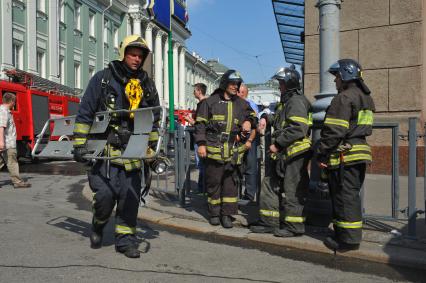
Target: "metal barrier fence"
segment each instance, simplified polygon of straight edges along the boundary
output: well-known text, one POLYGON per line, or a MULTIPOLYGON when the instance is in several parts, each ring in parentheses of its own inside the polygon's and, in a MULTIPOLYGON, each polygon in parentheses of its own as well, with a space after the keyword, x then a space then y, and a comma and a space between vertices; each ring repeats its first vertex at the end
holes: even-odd
POLYGON ((184 207, 186 204, 186 198, 190 188, 190 173, 191 168, 194 164, 192 162, 192 157, 194 153, 191 149, 191 134, 194 129, 187 127, 177 124, 175 132, 167 132, 164 137, 163 142, 160 150, 168 157, 171 162, 172 166, 168 167, 164 173, 155 177, 150 187, 167 192, 175 192, 178 198, 180 206, 184 207), (174 181, 174 185, 170 184, 174 181))
POLYGON ((365 201, 364 197, 365 189, 364 186, 361 191, 362 207, 363 214, 364 218, 371 219, 397 220, 400 212, 399 207, 399 144, 399 123, 376 123, 373 125, 373 129, 392 129, 392 149, 391 182, 391 200, 392 214, 390 217, 381 215, 365 214, 364 201, 365 201))
MULTIPOLYGON (((400 210, 400 182, 399 169, 400 165, 399 160, 399 138, 406 135, 399 135, 400 128, 399 123, 392 122, 386 123, 375 123, 373 129, 392 129, 392 154, 391 177, 391 215, 382 215, 366 214, 364 207, 364 187, 361 191, 361 196, 363 201, 362 208, 365 221, 373 219, 391 221, 397 221, 401 220, 408 221, 408 234, 404 236, 415 239, 417 235, 416 228, 417 215, 425 212, 416 208, 416 188, 417 156, 416 152, 417 148, 417 141, 419 137, 423 137, 426 145, 426 136, 420 136, 416 130, 417 118, 409 118, 409 130, 407 135, 409 144, 408 155, 409 170, 408 179, 408 206, 400 210), (400 218, 401 212, 405 214, 406 218, 400 218)), ((190 171, 194 164, 192 161, 194 153, 191 149, 191 136, 192 128, 177 125, 175 133, 168 133, 164 139, 162 148, 167 156, 172 160, 173 167, 167 169, 165 176, 165 185, 162 189, 171 192, 170 179, 175 178, 174 190, 182 207, 186 205, 186 198, 190 188, 190 171)), ((267 130, 265 134, 265 141, 263 154, 265 163, 262 170, 269 170, 273 168, 268 168, 268 155, 265 153, 269 146, 271 139, 271 131, 267 130)), ((425 198, 424 202, 426 207, 426 181, 424 184, 425 198)), ((157 176, 157 189, 159 189, 159 176, 157 176)), ((426 162, 426 149, 423 155, 426 162)), ((426 175, 426 165, 425 167, 425 177, 426 175)), ((426 123, 424 126, 426 132, 426 123)))

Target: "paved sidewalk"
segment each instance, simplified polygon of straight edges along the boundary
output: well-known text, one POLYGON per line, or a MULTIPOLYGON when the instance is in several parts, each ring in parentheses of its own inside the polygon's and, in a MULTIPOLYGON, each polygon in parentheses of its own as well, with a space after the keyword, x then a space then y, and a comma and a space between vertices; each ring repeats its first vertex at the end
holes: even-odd
MULTIPOLYGON (((171 187, 175 183, 169 183, 168 191, 157 189, 152 190, 147 200, 147 205, 139 210, 139 220, 161 225, 186 232, 208 235, 230 239, 234 241, 250 241, 254 244, 264 244, 327 254, 333 254, 321 243, 328 231, 327 228, 308 226, 306 234, 302 237, 290 238, 277 238, 270 234, 257 234, 249 233, 247 225, 256 219, 256 205, 240 206, 240 213, 235 220, 233 229, 226 229, 208 224, 205 197, 201 195, 188 195, 187 204, 184 208, 180 207, 176 194, 171 187)), ((418 222, 417 228, 418 232, 418 238, 414 240, 399 236, 397 232, 405 233, 407 222, 398 222, 368 221, 363 232, 363 241, 359 250, 337 254, 341 256, 375 262, 426 269, 426 226, 423 217, 418 222)), ((92 195, 87 184, 83 191, 83 195, 90 200, 92 195)), ((159 181, 160 187, 162 187, 164 181, 159 181)), ((155 179, 152 186, 156 186, 155 179)))

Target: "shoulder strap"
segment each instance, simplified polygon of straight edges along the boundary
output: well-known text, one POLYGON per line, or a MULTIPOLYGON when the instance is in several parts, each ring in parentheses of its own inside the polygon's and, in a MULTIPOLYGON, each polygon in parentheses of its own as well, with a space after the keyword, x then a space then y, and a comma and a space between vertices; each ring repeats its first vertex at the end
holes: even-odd
POLYGON ((110 69, 109 68, 105 68, 104 71, 101 83, 102 95, 106 94, 105 93, 105 91, 109 85, 111 79, 112 73, 110 69))
POLYGON ((101 82, 101 89, 100 102, 98 111, 104 111, 106 110, 105 107, 106 102, 107 90, 109 86, 112 75, 111 69, 107 68, 105 70, 104 68, 103 76, 101 82))

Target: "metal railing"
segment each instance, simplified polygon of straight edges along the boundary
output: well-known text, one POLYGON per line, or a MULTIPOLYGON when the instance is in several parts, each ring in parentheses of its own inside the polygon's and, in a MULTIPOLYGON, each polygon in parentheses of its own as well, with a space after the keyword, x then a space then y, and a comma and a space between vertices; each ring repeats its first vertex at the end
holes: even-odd
MULTIPOLYGON (((369 214, 365 213, 364 198, 365 188, 361 189, 362 207, 363 215, 365 220, 408 221, 408 231, 406 237, 411 238, 416 238, 417 234, 416 227, 417 215, 425 212, 416 208, 416 190, 417 156, 416 151, 418 138, 423 137, 426 145, 426 136, 420 136, 416 130, 417 118, 410 118, 409 123, 408 140, 409 144, 408 157, 409 170, 408 175, 408 207, 400 209, 400 181, 399 140, 403 135, 399 134, 400 128, 400 124, 395 122, 375 123, 372 129, 390 129, 392 132, 392 142, 391 187, 390 186, 391 193, 391 215, 383 215, 369 214), (405 213, 406 217, 401 217, 401 213, 405 213)), ((192 158, 194 153, 189 146, 191 141, 190 134, 194 129, 178 125, 174 134, 168 133, 164 139, 164 143, 163 147, 167 156, 173 161, 174 167, 168 169, 167 176, 172 169, 175 181, 174 190, 182 207, 186 205, 186 200, 190 187, 190 172, 193 165, 192 158)), ((265 137, 265 144, 264 148, 266 154, 271 139, 271 132, 266 130, 265 137)), ((265 153, 265 163, 262 170, 268 170, 268 159, 265 153)), ((165 188, 170 192, 171 185, 166 181, 165 188)), ((425 207, 426 205, 426 181, 424 185, 425 197, 425 207)), ((424 155, 426 162, 426 149, 424 155)), ((426 165, 425 167, 425 177, 426 175, 426 165)), ((424 126, 426 132, 426 123, 424 126)))
POLYGON ((397 220, 400 212, 399 207, 399 144, 399 123, 394 123, 390 122, 388 123, 376 123, 373 125, 373 129, 392 129, 392 149, 391 182, 391 200, 392 214, 390 217, 381 215, 365 214, 364 201, 364 186, 361 191, 363 217, 373 219, 397 220))

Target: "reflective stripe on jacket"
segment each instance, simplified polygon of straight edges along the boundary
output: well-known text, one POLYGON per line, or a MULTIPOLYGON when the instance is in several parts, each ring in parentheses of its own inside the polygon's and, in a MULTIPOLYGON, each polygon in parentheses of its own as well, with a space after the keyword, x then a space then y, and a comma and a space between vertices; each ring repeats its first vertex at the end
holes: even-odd
POLYGON ((267 120, 272 120, 272 126, 274 127, 273 142, 278 148, 283 150, 283 157, 288 160, 298 156, 310 150, 311 149, 310 128, 312 125, 312 119, 311 104, 300 91, 293 90, 286 93, 282 102, 278 104, 275 114, 267 120))
MULTIPOLYGON (((125 93, 125 85, 117 79, 112 71, 104 69, 91 78, 81 101, 76 119, 74 130, 74 147, 83 146, 86 144, 88 138, 91 139, 90 130, 96 112, 102 111, 106 111, 105 107, 106 95, 109 93, 115 93, 115 110, 125 109, 130 110, 130 105, 125 93), (109 78, 109 82, 103 92, 102 83, 104 76, 109 78), (110 72, 110 76, 106 76, 106 72, 110 72)), ((137 108, 142 108, 160 106, 159 97, 153 80, 149 78, 145 71, 141 71, 138 76, 143 93, 143 96, 139 103, 137 108)), ((133 120, 129 115, 122 114, 115 116, 116 122, 111 122, 106 133, 101 134, 104 140, 109 131, 113 130, 117 130, 117 127, 121 127, 121 121, 126 120, 129 130, 133 130, 133 120)), ((122 166, 128 171, 141 168, 141 160, 129 160, 118 158, 110 162, 122 166)), ((153 132, 150 133, 149 138, 150 143, 154 142, 158 140, 158 133, 156 129, 158 122, 160 118, 159 113, 154 113, 154 119, 153 132)), ((116 149, 111 146, 104 149, 104 155, 109 154, 115 154, 113 156, 121 156, 122 151, 126 148, 116 149)), ((110 68, 112 65, 123 64, 120 62, 114 61, 110 63, 110 68)), ((95 139, 100 137, 93 136, 95 139)))
POLYGON ((257 124, 256 114, 251 108, 248 102, 235 95, 229 100, 225 100, 223 90, 218 90, 209 97, 200 102, 197 106, 195 129, 195 142, 199 145, 207 145, 207 157, 216 161, 223 162, 235 162, 235 164, 241 164, 245 149, 244 145, 236 140, 237 135, 241 132, 241 126, 244 121, 249 121, 254 129, 257 124))
POLYGON ((327 111, 325 118, 318 149, 318 159, 322 162, 327 162, 330 168, 335 168, 339 166, 342 158, 344 165, 360 163, 368 163, 372 161, 371 149, 366 141, 366 137, 372 135, 373 117, 373 113, 376 109, 372 98, 369 94, 365 94, 353 81, 347 88, 334 97, 327 111), (343 152, 341 157, 337 147, 348 142, 352 148, 343 152))

